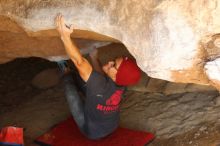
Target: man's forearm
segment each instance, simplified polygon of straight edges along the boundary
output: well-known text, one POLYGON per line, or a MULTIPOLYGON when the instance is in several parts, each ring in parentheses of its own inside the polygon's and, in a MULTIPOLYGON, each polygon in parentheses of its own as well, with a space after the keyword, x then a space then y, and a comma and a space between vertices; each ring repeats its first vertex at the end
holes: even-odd
POLYGON ((62 38, 62 40, 64 44, 66 51, 72 61, 76 64, 81 64, 83 62, 83 58, 78 47, 75 45, 74 41, 72 41, 70 37, 65 37, 67 38, 62 38))
POLYGON ((63 17, 62 14, 59 13, 56 17, 55 21, 56 27, 57 30, 60 35, 62 41, 63 41, 66 51, 70 58, 72 60, 76 67, 79 72, 79 74, 84 81, 86 82, 89 78, 92 71, 92 67, 86 59, 82 57, 82 56, 78 47, 72 41, 70 37, 70 36, 73 31, 73 26, 67 27, 67 26, 63 17))

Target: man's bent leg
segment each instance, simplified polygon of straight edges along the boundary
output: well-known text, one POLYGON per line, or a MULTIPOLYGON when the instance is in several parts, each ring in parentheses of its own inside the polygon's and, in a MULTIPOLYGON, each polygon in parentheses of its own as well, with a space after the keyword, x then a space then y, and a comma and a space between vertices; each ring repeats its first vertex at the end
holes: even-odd
POLYGON ((81 132, 86 136, 88 136, 86 121, 84 111, 84 105, 82 100, 80 96, 79 95, 73 80, 71 75, 65 75, 63 78, 63 82, 65 90, 65 92, 68 104, 72 115, 81 132))
POLYGON ((79 95, 76 87, 73 78, 70 73, 65 72, 66 68, 65 63, 65 61, 59 61, 61 62, 57 62, 61 73, 62 75, 61 77, 65 92, 65 93, 70 110, 73 117, 80 130, 83 134, 87 136, 87 129, 84 112, 84 105, 80 96, 79 95))

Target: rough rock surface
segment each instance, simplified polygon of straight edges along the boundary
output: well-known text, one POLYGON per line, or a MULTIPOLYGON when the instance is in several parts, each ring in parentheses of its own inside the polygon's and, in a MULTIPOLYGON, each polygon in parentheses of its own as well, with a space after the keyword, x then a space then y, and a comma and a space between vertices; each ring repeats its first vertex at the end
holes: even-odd
MULTIPOLYGON (((186 1, 178 0, 142 0, 144 1, 134 0, 119 1, 115 0, 108 1, 86 0, 79 0, 75 1, 69 0, 61 1, 55 0, 37 0, 33 1, 25 0, 0 0, 0 10, 1 22, 5 21, 1 26, 1 43, 0 50, 2 55, 0 56, 1 62, 5 62, 17 57, 37 56, 47 58, 54 57, 58 57, 65 54, 62 49, 62 43, 56 38, 57 34, 54 28, 54 18, 59 11, 65 16, 67 24, 74 24, 76 29, 74 36, 77 37, 91 38, 99 40, 118 41, 122 42, 136 59, 138 64, 145 73, 152 77, 171 81, 187 83, 212 84, 219 89, 219 78, 213 80, 209 73, 204 71, 204 66, 207 61, 214 60, 219 56, 220 52, 219 44, 220 22, 220 4, 219 0, 211 0, 207 1, 203 0, 186 1), (26 40, 32 41, 28 45, 18 44, 26 40), (17 48, 15 44, 22 46, 17 48), (35 37, 28 37, 26 33, 30 36, 35 37)), ((219 68, 219 63, 213 68, 219 68)), ((219 72, 215 73, 220 76, 219 72)))
POLYGON ((168 138, 187 132, 192 129, 197 128, 207 122, 219 123, 220 116, 219 115, 220 106, 219 103, 220 97, 218 92, 195 92, 191 93, 175 94, 167 96, 158 93, 152 94, 146 93, 146 94, 135 92, 128 92, 126 96, 128 98, 123 101, 121 112, 121 124, 127 127, 140 130, 146 130, 155 131, 158 137, 168 138))
POLYGON ((128 90, 142 92, 157 93, 161 93, 165 95, 169 95, 173 94, 191 92, 199 92, 214 91, 218 91, 214 87, 206 85, 201 85, 189 83, 178 83, 170 82, 163 80, 151 78, 145 74, 144 75, 143 73, 142 78, 138 84, 137 85, 128 87, 128 90))
POLYGON ((60 80, 59 77, 58 73, 58 69, 48 69, 46 70, 45 70, 41 72, 33 78, 32 83, 33 86, 38 88, 41 89, 46 89, 54 86, 58 84, 60 80))

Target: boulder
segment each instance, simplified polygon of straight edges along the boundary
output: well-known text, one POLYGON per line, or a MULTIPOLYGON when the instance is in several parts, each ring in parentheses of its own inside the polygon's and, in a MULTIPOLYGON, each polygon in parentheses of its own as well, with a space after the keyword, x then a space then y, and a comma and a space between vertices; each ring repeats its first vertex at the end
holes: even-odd
POLYGON ((56 69, 51 68, 53 69, 47 69, 42 71, 35 76, 32 80, 32 82, 31 82, 34 87, 41 89, 47 89, 54 86, 58 84, 60 80, 59 77, 58 70, 56 69))
MULTIPOLYGON (((136 60, 140 68, 151 77, 175 82, 188 83, 195 83, 207 85, 211 84, 219 89, 220 83, 219 77, 213 80, 213 74, 209 73, 210 68, 209 61, 217 59, 220 53, 219 37, 220 29, 220 4, 219 0, 212 0, 206 1, 196 0, 192 1, 172 0, 162 0, 158 1, 150 0, 129 0, 123 1, 113 0, 109 1, 83 0, 71 1, 73 0, 54 1, 36 0, 38 1, 20 0, 1 0, 0 7, 0 62, 3 63, 18 57, 22 57, 37 56, 52 60, 56 60, 63 59, 61 57, 66 55, 61 42, 55 29, 54 20, 55 16, 60 12, 64 15, 67 24, 72 24, 76 27, 72 37, 98 40, 103 41, 119 42, 123 43, 136 60), (203 68, 206 64, 206 69, 203 68)), ((215 71, 219 65, 210 67, 215 71)))

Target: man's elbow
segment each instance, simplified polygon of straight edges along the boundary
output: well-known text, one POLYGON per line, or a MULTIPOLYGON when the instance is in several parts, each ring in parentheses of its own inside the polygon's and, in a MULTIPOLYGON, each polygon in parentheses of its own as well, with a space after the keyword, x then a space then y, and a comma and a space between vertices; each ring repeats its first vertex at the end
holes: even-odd
POLYGON ((71 57, 71 59, 75 65, 76 66, 81 66, 85 61, 86 60, 82 57, 78 58, 71 57))
POLYGON ((86 59, 82 57, 82 58, 76 61, 75 65, 79 67, 84 66, 84 64, 88 61, 86 59))
POLYGON ((92 67, 90 63, 84 58, 82 62, 78 62, 76 66, 82 79, 83 79, 86 83, 92 71, 92 67))

